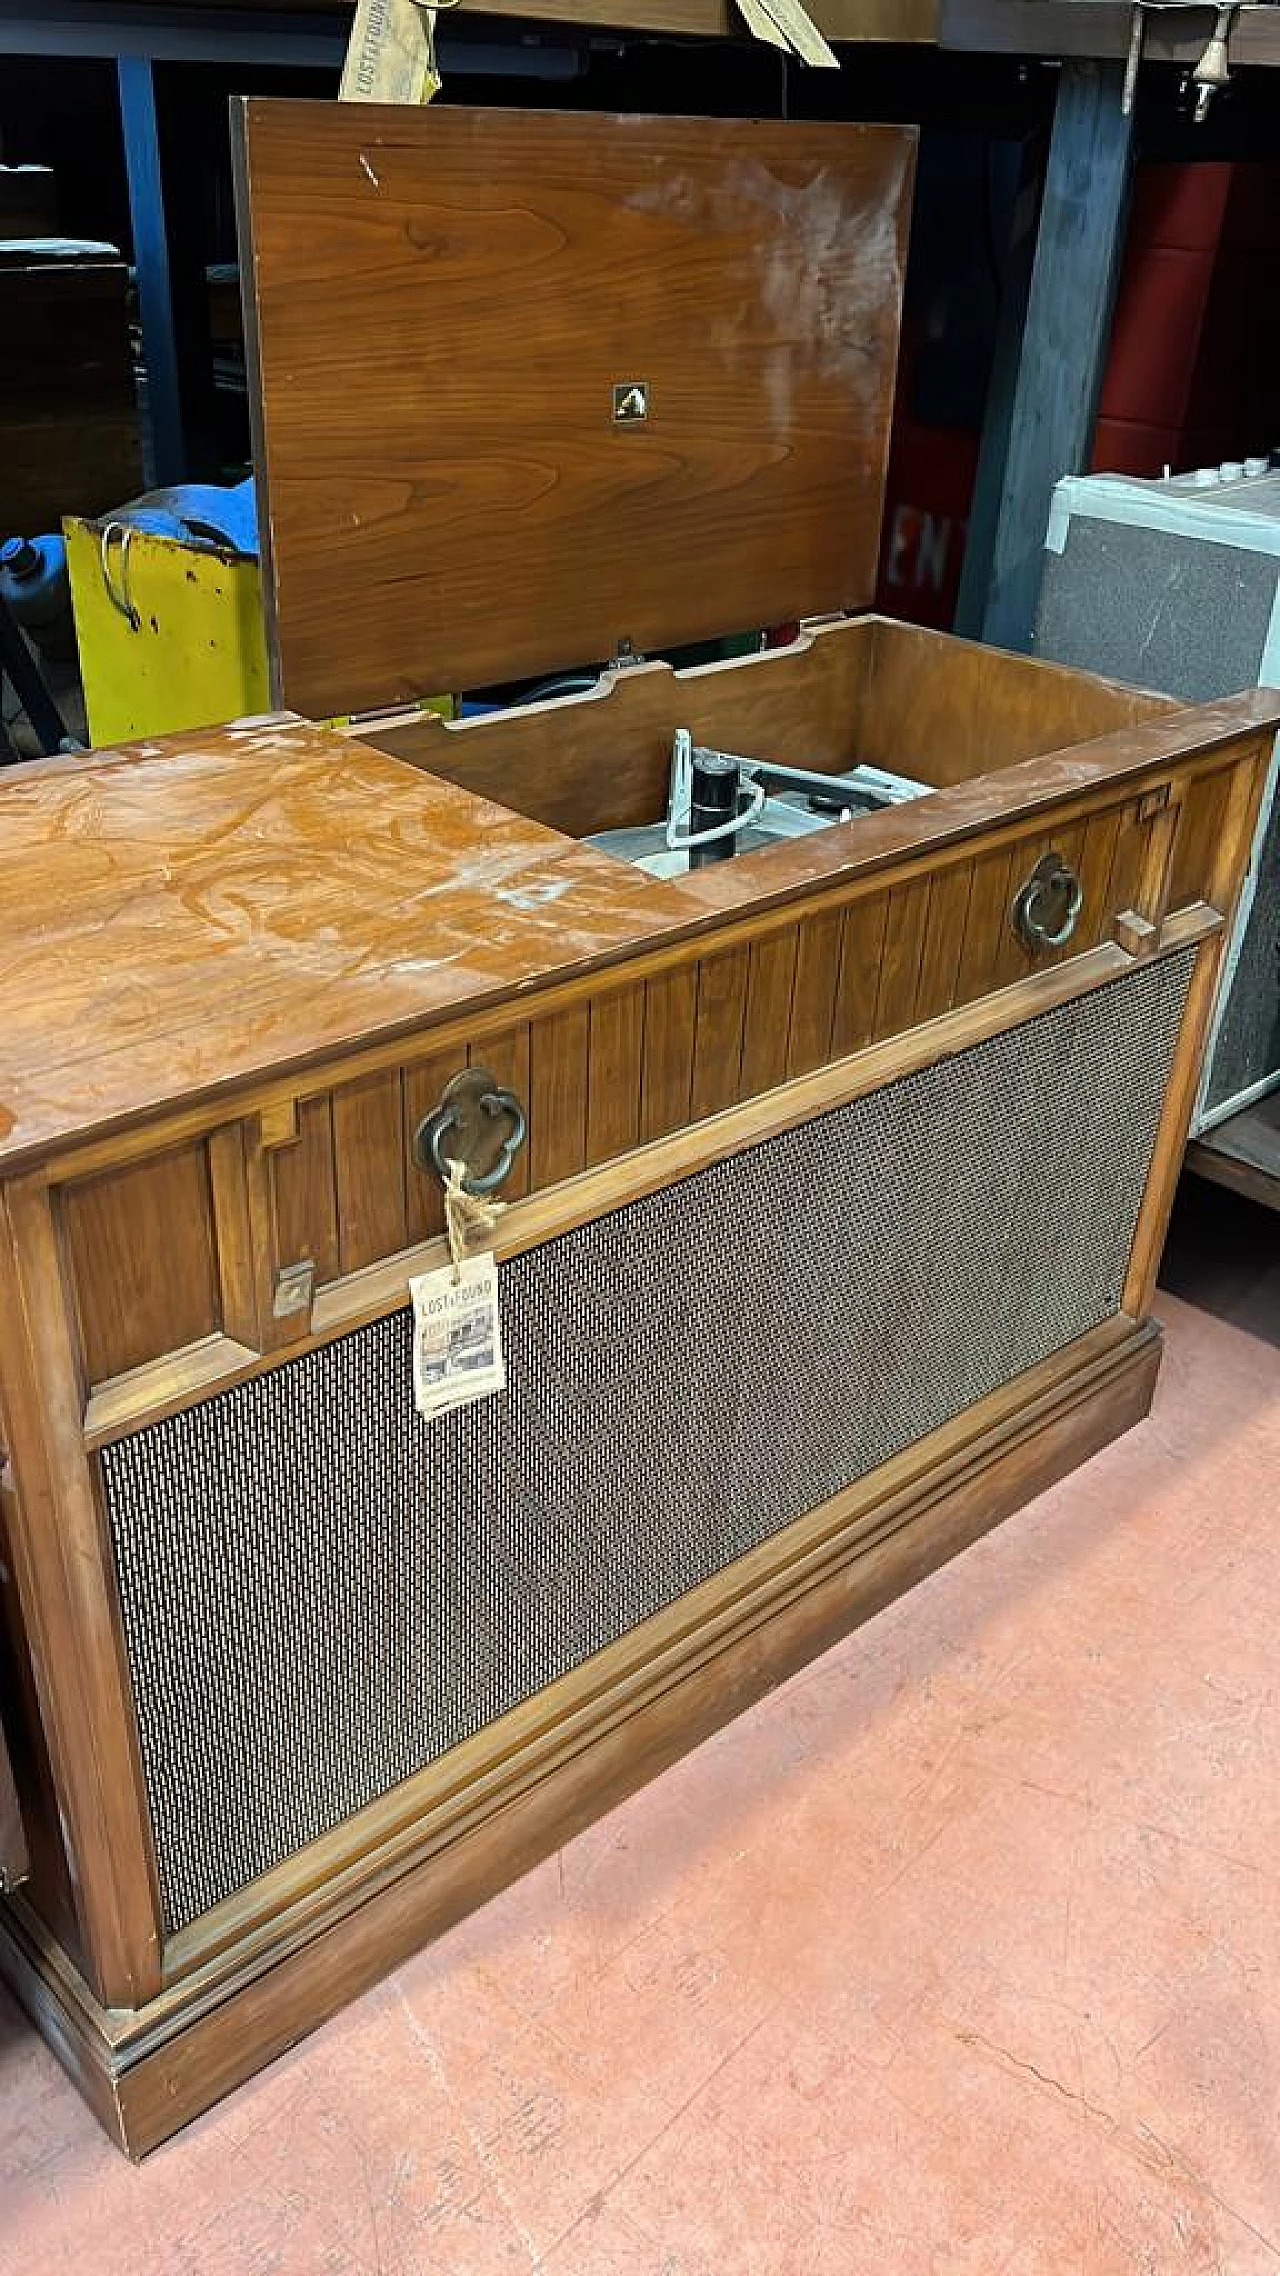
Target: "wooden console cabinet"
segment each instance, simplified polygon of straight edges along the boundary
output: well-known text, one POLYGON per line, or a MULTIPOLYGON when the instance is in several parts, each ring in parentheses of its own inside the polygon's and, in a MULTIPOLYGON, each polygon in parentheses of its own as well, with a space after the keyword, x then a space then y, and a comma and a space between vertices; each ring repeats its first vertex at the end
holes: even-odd
POLYGON ((30 1868, 0 1906, 0 1966, 116 2140, 141 2156, 414 1948, 1147 1411, 1160 1352, 1150 1299, 1215 980, 1280 709, 1260 691, 1198 709, 856 614, 871 589, 912 153, 897 130, 251 106, 243 154, 280 715, 230 729, 7 771, 0 792, 8 1014, 0 1047, 0 1391, 3 1403, 4 1714, 30 1868), (446 1256, 441 1185, 419 1166, 421 1122, 467 1066, 516 1096, 527 1125, 495 1231, 509 1374, 505 1392, 427 1424, 410 1396, 407 1281, 446 1256), (834 773, 860 762, 935 786, 910 802, 661 883, 586 839, 658 817, 676 730, 704 744, 834 773), (410 699, 583 663, 606 666, 589 694, 447 726, 410 699), (1018 893, 1049 854, 1079 887, 1066 938, 1028 943, 1012 919, 1018 893), (617 662, 689 638, 806 619, 790 644, 732 663, 617 662), (645 388, 640 432, 617 430, 613 388, 645 388), (385 704, 401 710, 339 728, 308 721, 385 704))

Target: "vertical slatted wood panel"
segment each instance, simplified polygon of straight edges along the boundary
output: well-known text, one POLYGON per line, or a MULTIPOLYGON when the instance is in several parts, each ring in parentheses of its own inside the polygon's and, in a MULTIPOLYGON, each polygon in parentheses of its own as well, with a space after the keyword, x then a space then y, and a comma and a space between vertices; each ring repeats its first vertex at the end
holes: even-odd
MULTIPOLYGON (((1080 883, 1083 892, 1082 867, 1084 855, 1086 825, 1080 824, 1054 834, 1052 848, 1080 883)), ((1042 964, 1057 964, 1078 953, 1083 945, 1082 930, 1086 920, 1086 909, 1082 898, 1081 908, 1070 939, 1059 948, 1044 950, 1038 960, 1042 964)))
POLYGON ((872 1035, 877 1039, 901 1032, 912 1024, 921 970, 929 901, 929 879, 921 876, 890 893, 872 1035))
POLYGON ((1111 907, 1110 885, 1120 825, 1120 809, 1114 808, 1107 812, 1091 817, 1086 825, 1079 872, 1084 901, 1075 939, 1080 950, 1094 947, 1109 933, 1111 907))
POLYGON ((749 951, 740 948, 701 960, 698 973, 698 989, 690 1111, 692 1120, 701 1119, 734 1104, 739 1097, 749 970, 749 951))
POLYGON ((741 1097, 750 1098, 785 1080, 792 1002, 798 947, 797 931, 794 927, 754 943, 750 950, 741 1070, 741 1097))
POLYGON ((298 1102, 296 1140, 273 1149, 270 1157, 274 1199, 276 1252, 281 1267, 312 1260, 319 1283, 335 1280, 340 1270, 331 1096, 325 1093, 298 1102))
MULTIPOLYGON (((530 1079, 530 1033, 528 1023, 522 1023, 473 1045, 468 1050, 468 1065, 483 1066, 493 1075, 499 1087, 511 1090, 528 1114, 530 1079)), ((530 1149, 527 1142, 517 1153, 499 1197, 507 1203, 523 1197, 530 1191, 530 1149)))
POLYGON ((1060 849, 1054 834, 1040 834, 1015 841, 1010 851, 1005 903, 988 985, 997 988, 1011 985, 1047 962, 1048 952, 1027 948, 1013 922, 1012 909, 1015 898, 1045 856, 1060 849))
POLYGON ((974 1000, 989 990, 995 965, 1001 946, 1003 929, 1007 921, 1012 852, 1006 845, 978 857, 974 864, 971 890, 957 977, 954 1003, 959 1006, 974 1000))
POLYGON ((590 1023, 588 1008, 574 1008, 534 1022, 530 1031, 529 1143, 529 1174, 531 1189, 538 1190, 576 1174, 585 1167, 590 1023))
POLYGON ((1188 786, 1183 793, 1171 868, 1168 907, 1172 912, 1196 901, 1209 898, 1209 887, 1225 825, 1233 769, 1224 769, 1188 786))
POLYGON ((67 1188, 62 1199, 67 1255, 76 1298, 85 1368, 89 1382, 99 1382, 218 1331, 221 1319, 210 1182, 204 1144, 189 1144, 67 1188), (157 1269, 156 1228, 162 1229, 163 1271, 157 1269))
POLYGON ((399 1069, 392 1069, 334 1091, 332 1107, 340 1270, 345 1273, 357 1270, 407 1245, 407 1232, 403 1102, 399 1069))
POLYGON ((1109 917, 1137 909, 1150 825, 1140 818, 1137 801, 1122 809, 1109 887, 1109 917))
POLYGON ((464 1050, 460 1046, 434 1054, 404 1069, 402 1083, 403 1113, 403 1146, 406 1187, 406 1235, 410 1242, 420 1242, 443 1235, 445 1228, 443 1186, 434 1172, 418 1168, 413 1156, 414 1135, 423 1119, 435 1109, 448 1082, 462 1071, 467 1062, 464 1050))
POLYGON ((638 1144, 644 1031, 644 987, 638 985, 614 991, 592 1003, 590 1011, 586 1160, 588 1167, 610 1160, 638 1144))
MULTIPOLYGON (((249 1176, 244 1124, 237 1121, 211 1133, 207 1143, 219 1292, 219 1309, 224 1334, 251 1348, 258 1348, 262 1324, 259 1303, 259 1273, 266 1277, 272 1267, 269 1254, 256 1256, 249 1195, 249 1176)), ((267 1243, 272 1237, 268 1224, 267 1243)))
POLYGON ((648 1141, 684 1125, 689 1119, 698 988, 696 967, 685 965, 646 982, 640 1120, 641 1141, 648 1141))
POLYGON ((787 1069, 794 1077, 826 1064, 830 1057, 835 1000, 839 974, 844 911, 837 909, 803 920, 799 927, 789 1035, 787 1069))
POLYGON ((863 1048, 873 1037, 881 957, 887 921, 889 896, 883 893, 860 897, 849 904, 844 913, 830 1052, 834 1060, 863 1048))
POLYGON ((926 933, 915 1006, 915 1019, 922 1021, 944 1014, 954 1003, 973 874, 972 864, 965 862, 938 873, 930 882, 926 933))

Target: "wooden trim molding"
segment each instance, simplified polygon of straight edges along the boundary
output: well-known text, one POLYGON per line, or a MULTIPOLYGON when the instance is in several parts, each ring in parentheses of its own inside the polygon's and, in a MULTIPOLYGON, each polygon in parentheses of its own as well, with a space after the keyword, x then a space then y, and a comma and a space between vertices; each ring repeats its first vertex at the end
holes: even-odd
POLYGON ((160 1976, 160 1909, 134 1711, 123 1646, 113 1567, 81 1438, 82 1401, 49 1194, 42 1186, 17 1181, 3 1195, 4 1240, 0 1240, 0 1370, 4 1377, 15 1493, 9 1509, 12 1550, 73 1870, 81 1928, 101 1999, 108 2004, 137 2005, 157 1988, 160 1976))
MULTIPOLYGON (((1117 942, 1109 942, 1064 963, 1051 965, 982 998, 665 1135, 509 1206, 499 1221, 490 1245, 500 1262, 714 1163, 1018 1025, 1124 975, 1135 957, 1117 942)), ((130 1371, 96 1388, 85 1405, 83 1443, 92 1451, 268 1368, 279 1355, 219 1334, 130 1371)), ((317 1290, 310 1310, 310 1333, 289 1342, 293 1357, 405 1305, 410 1279, 447 1261, 447 1244, 437 1235, 337 1278, 317 1290)), ((1159 949, 1166 955, 1207 940, 1222 929, 1219 912, 1201 903, 1167 921, 1159 949)))

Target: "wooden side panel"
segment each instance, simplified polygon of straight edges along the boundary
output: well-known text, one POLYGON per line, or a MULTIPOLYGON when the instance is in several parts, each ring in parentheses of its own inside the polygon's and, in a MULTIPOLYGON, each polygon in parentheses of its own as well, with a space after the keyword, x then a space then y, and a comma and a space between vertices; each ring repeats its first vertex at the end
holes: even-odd
POLYGON ((210 1185, 205 1147, 198 1143, 176 1148, 64 1189, 63 1222, 87 1379, 94 1383, 216 1332, 221 1322, 210 1185))
POLYGON ((896 889, 890 894, 873 1028, 875 1039, 904 1031, 913 1022, 921 971, 929 904, 929 879, 922 877, 896 889))
POLYGON ((793 928, 770 935, 750 946, 740 1083, 740 1095, 747 1099, 785 1079, 798 945, 797 930, 793 928))
POLYGON ((826 1064, 830 1057, 836 992, 839 976, 844 913, 837 909, 807 919, 799 926, 788 1051, 788 1074, 797 1075, 826 1064))
POLYGON ((1046 854, 1061 850, 1058 835, 1051 832, 1017 840, 1010 850, 1004 904, 988 984, 997 988, 1011 985, 1031 971, 1051 960, 1052 951, 1032 951, 1024 944, 1012 920, 1013 901, 1046 854))
MULTIPOLYGON (((1058 832, 1053 839, 1053 849, 1081 882, 1083 893, 1083 880, 1082 873, 1087 825, 1080 824, 1058 832)), ((1087 903, 1083 900, 1070 941, 1059 948, 1045 950, 1037 962, 1041 964, 1060 962, 1078 953, 1085 944, 1083 934, 1088 918, 1087 903)))
POLYGON ((1109 930, 1109 915, 1112 905, 1110 891, 1112 873, 1120 827, 1120 810, 1115 808, 1091 818, 1085 827, 1079 871, 1083 900, 1076 941, 1080 949, 1088 949, 1098 944, 1109 930))
POLYGON ((1108 915, 1106 929, 1110 931, 1110 918, 1138 908, 1150 824, 1142 819, 1138 802, 1133 801, 1121 811, 1108 894, 1108 915))
POLYGON ((407 1239, 403 1107, 399 1070, 394 1069, 336 1090, 332 1104, 340 1271, 352 1272, 406 1245, 407 1239))
POLYGON ((590 1012, 584 1005, 531 1023, 530 1035, 529 1137, 528 1141, 530 1186, 535 1191, 576 1174, 585 1167, 589 1076, 590 1012))
POLYGON ((686 964, 646 983, 640 1122, 642 1143, 661 1136, 689 1121, 698 987, 696 966, 686 964))
POLYGON ((296 1139, 273 1150, 271 1156, 277 1255, 282 1267, 312 1260, 319 1283, 336 1279, 340 1270, 331 1096, 326 1093, 298 1102, 296 1139))
MULTIPOLYGON (((468 1064, 484 1066, 495 1078, 500 1087, 512 1091, 528 1114, 530 1075, 530 1030, 526 1022, 488 1038, 468 1050, 468 1064)), ((529 1148, 527 1142, 517 1154, 501 1190, 501 1198, 508 1202, 525 1196, 530 1189, 529 1148)), ((422 1177, 425 1173, 415 1172, 411 1163, 408 1175, 422 1177)))
POLYGON ((739 1099, 749 970, 749 951, 737 948, 702 960, 698 969, 698 995, 690 1108, 691 1119, 698 1120, 729 1107, 739 1099))
POLYGON ((1004 845, 977 859, 974 864, 971 890, 957 976, 954 1000, 958 1006, 972 1001, 989 990, 1008 918, 1012 850, 1004 845))
POLYGON ((926 933, 915 1006, 915 1019, 923 1021, 940 1015, 950 1009, 955 999, 961 952, 968 915, 974 865, 966 861, 936 874, 930 882, 926 933))
POLYGON ((586 1165, 595 1166, 638 1144, 645 1012, 644 987, 637 986, 612 992, 593 1003, 590 1010, 586 1151, 586 1165))
POLYGON ((1234 770, 1227 767, 1188 786, 1183 793, 1170 874, 1168 907, 1171 911, 1211 897, 1210 889, 1225 823, 1234 770))
POLYGON ((867 762, 942 786, 966 781, 1173 711, 1177 707, 1167 698, 1121 687, 1090 674, 905 623, 877 619, 875 657, 862 714, 859 756, 867 762))
POLYGON ((446 1084, 461 1071, 466 1062, 465 1054, 457 1048, 430 1056, 403 1070, 404 1148, 406 1191, 406 1228, 409 1241, 418 1242, 443 1235, 445 1228, 443 1189, 435 1174, 418 1168, 413 1155, 414 1138, 419 1124, 438 1104, 446 1084))
POLYGON ((876 893, 850 902, 844 913, 830 1052, 833 1060, 856 1052, 871 1041, 874 1033, 880 966, 888 915, 889 895, 876 893))

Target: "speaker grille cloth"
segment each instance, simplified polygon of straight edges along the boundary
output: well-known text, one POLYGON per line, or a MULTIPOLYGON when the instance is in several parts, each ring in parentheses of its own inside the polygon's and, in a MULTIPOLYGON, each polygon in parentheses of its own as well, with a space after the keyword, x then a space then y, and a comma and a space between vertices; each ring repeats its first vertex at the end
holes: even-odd
POLYGON ((412 1408, 410 1314, 401 1311, 111 1446, 101 1455, 168 1927, 179 1927, 960 1411, 1116 1313, 1190 975, 1190 952, 1152 965, 568 1233, 502 1267, 501 1286, 509 1381, 505 1394, 425 1425, 412 1408))

